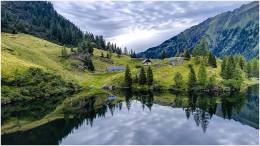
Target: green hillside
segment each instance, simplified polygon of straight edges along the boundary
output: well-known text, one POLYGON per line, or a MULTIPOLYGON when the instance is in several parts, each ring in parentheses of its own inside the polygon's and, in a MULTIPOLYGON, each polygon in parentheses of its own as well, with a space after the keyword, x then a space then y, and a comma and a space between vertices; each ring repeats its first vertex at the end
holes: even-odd
MULTIPOLYGON (((83 63, 71 57, 67 59, 63 59, 60 57, 62 46, 57 45, 39 38, 24 34, 16 34, 2 33, 2 76, 7 79, 12 78, 15 72, 22 72, 31 67, 38 67, 44 70, 50 70, 55 72, 61 75, 64 79, 68 80, 72 80, 80 85, 84 87, 98 88, 99 89, 104 85, 117 85, 123 82, 124 72, 107 73, 106 67, 111 66, 124 65, 129 64, 133 77, 137 74, 142 63, 143 59, 134 59, 124 55, 120 57, 113 53, 112 56, 112 60, 108 61, 101 57, 101 52, 106 53, 104 50, 94 49, 94 53, 93 60, 96 71, 93 73, 86 70, 83 71, 74 66, 79 66, 83 63)), ((173 77, 176 72, 181 72, 185 80, 187 80, 188 72, 188 64, 194 64, 195 71, 198 72, 198 65, 195 64, 193 60, 189 61, 185 61, 183 65, 175 66, 169 65, 167 59, 162 60, 156 59, 152 59, 152 65, 154 73, 155 83, 167 87, 174 84, 173 77)), ((218 61, 218 68, 212 68, 208 66, 207 69, 209 76, 213 74, 217 75, 217 79, 221 80, 219 75, 220 69, 220 61, 218 61)), ((69 54, 73 54, 70 51, 71 49, 67 48, 69 54)))
MULTIPOLYGON (((16 34, 2 33, 2 75, 6 78, 12 78, 15 72, 22 72, 31 67, 37 67, 41 68, 45 70, 49 70, 54 71, 59 74, 64 78, 68 80, 72 80, 84 87, 92 86, 93 85, 99 87, 106 83, 108 83, 112 80, 123 73, 106 73, 106 67, 113 65, 124 65, 128 63, 132 65, 129 66, 133 67, 142 61, 134 60, 127 56, 122 56, 118 58, 116 54, 112 54, 112 59, 113 63, 109 63, 102 59, 100 55, 102 51, 106 54, 106 51, 95 49, 94 52, 94 65, 96 69, 96 73, 92 73, 87 71, 81 71, 74 67, 75 65, 79 65, 81 61, 71 58, 65 60, 60 57, 61 51, 63 47, 55 44, 33 36, 24 34, 16 34)), ((70 48, 66 48, 71 55, 70 48)))

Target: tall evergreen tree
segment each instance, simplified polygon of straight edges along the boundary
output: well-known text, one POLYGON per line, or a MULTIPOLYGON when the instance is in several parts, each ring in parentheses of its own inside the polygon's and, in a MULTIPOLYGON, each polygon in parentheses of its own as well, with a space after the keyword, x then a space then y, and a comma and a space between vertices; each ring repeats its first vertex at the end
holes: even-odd
POLYGON ((188 60, 190 60, 191 57, 189 51, 186 49, 185 51, 184 58, 188 60))
POLYGON ((206 68, 204 63, 201 63, 200 66, 198 74, 198 81, 200 85, 205 86, 207 83, 207 75, 206 68))
POLYGON ((242 75, 242 71, 240 66, 239 63, 236 63, 235 68, 233 72, 233 74, 232 78, 236 80, 242 80, 243 79, 242 75))
POLYGON ((228 57, 228 58, 226 70, 227 79, 230 79, 234 77, 234 72, 236 65, 236 63, 233 56, 232 56, 228 57))
POLYGON ((144 67, 141 67, 139 74, 139 84, 142 85, 146 84, 147 80, 146 77, 146 73, 144 67))
POLYGON ((88 70, 93 71, 95 70, 94 64, 93 63, 91 57, 87 55, 85 58, 84 63, 88 70))
POLYGON ((223 81, 224 85, 230 87, 232 93, 234 91, 239 91, 240 88, 243 82, 242 73, 242 71, 238 63, 234 65, 236 66, 235 67, 233 71, 232 77, 226 80, 223 81))
POLYGON ((195 71, 192 65, 190 63, 189 68, 190 70, 188 78, 188 90, 192 90, 193 87, 197 84, 197 80, 195 71))
POLYGON ((91 58, 90 57, 88 65, 88 69, 91 71, 95 71, 95 68, 91 58))
POLYGON ((200 56, 207 57, 209 52, 209 47, 207 42, 205 38, 202 38, 198 44, 196 45, 195 46, 192 51, 193 56, 200 56))
POLYGON ((109 53, 107 51, 106 58, 109 58, 109 53))
POLYGON ((208 64, 214 68, 218 67, 217 66, 217 64, 215 56, 210 52, 208 58, 208 64))
POLYGON ((237 62, 242 70, 243 70, 246 62, 244 56, 240 55, 236 55, 238 56, 235 56, 235 62, 237 62))
POLYGON ((161 59, 163 59, 167 58, 167 55, 165 50, 164 49, 161 53, 161 59))
POLYGON ((131 71, 129 65, 126 66, 125 75, 125 83, 128 88, 131 88, 132 86, 132 78, 131 71))
POLYGON ((209 77, 208 86, 211 90, 216 84, 216 75, 213 75, 209 77))
POLYGON ((147 73, 147 83, 148 85, 152 85, 153 83, 153 72, 151 67, 149 65, 147 73))
POLYGON ((227 67, 228 57, 224 57, 224 58, 221 65, 221 75, 223 79, 227 79, 227 67))
POLYGON ((253 71, 252 66, 250 61, 246 63, 245 70, 247 77, 248 78, 254 77, 253 76, 252 71, 253 73, 252 69, 253 71))

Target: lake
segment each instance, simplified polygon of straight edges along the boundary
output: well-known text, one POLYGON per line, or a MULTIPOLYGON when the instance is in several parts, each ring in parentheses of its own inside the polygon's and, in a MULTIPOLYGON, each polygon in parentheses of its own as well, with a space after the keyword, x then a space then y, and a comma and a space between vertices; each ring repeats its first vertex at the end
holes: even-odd
POLYGON ((259 136, 259 127, 258 123, 259 117, 259 104, 258 85, 247 88, 246 92, 230 95, 212 96, 189 94, 156 93, 148 92, 132 92, 114 93, 105 97, 88 98, 78 104, 80 108, 74 114, 73 118, 69 115, 64 114, 64 118, 58 119, 32 129, 22 132, 18 132, 2 135, 2 144, 82 144, 169 144, 239 144, 259 144, 258 138, 259 136))

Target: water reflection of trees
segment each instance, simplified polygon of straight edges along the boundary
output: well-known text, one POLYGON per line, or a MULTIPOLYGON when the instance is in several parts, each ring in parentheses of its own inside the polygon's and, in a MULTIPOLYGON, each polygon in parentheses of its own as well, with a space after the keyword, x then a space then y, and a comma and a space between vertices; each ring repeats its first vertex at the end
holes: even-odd
MULTIPOLYGON (((188 105, 182 105, 183 108, 185 112, 187 118, 188 120, 192 114, 193 118, 197 126, 202 128, 203 132, 206 132, 208 126, 213 115, 217 115, 222 117, 225 119, 231 119, 233 114, 238 114, 245 103, 245 100, 244 95, 240 94, 230 95, 223 95, 220 97, 215 97, 203 95, 189 94, 188 97, 188 105), (217 99, 221 100, 218 104, 217 99)), ((181 103, 180 101, 177 103, 181 103)), ((183 99, 185 98, 180 98, 183 99)))
MULTIPOLYGON (((223 95, 219 97, 215 97, 204 95, 190 94, 186 95, 176 94, 176 98, 174 107, 182 107, 188 120, 192 115, 194 120, 194 121, 197 126, 202 128, 203 132, 206 132, 208 126, 213 115, 217 115, 226 119, 232 119, 232 115, 238 114, 245 103, 246 98, 244 94, 227 95, 223 95), (219 99, 219 102, 216 100, 219 99)), ((85 111, 84 118, 87 122, 87 124, 93 125, 93 120, 100 117, 105 117, 107 112, 110 111, 111 115, 113 116, 115 110, 121 110, 123 102, 115 103, 105 103, 98 108, 94 106, 95 98, 92 98, 89 103, 84 106, 85 111)), ((131 105, 133 100, 137 100, 142 104, 143 110, 146 107, 151 111, 154 101, 153 92, 137 92, 127 91, 124 92, 126 108, 130 111, 131 109, 131 105)))
MULTIPOLYGON (((126 102, 117 102, 109 101, 104 98, 100 99, 96 97, 89 98, 82 101, 74 106, 80 109, 73 110, 73 112, 65 112, 64 119, 57 120, 38 127, 28 131, 9 134, 2 136, 2 143, 5 144, 12 142, 11 144, 59 144, 62 140, 65 137, 76 129, 80 127, 84 124, 88 125, 93 126, 95 119, 103 118, 109 115, 112 116, 114 115, 116 111, 121 111, 124 103, 126 106, 127 110, 131 110, 131 105, 133 100, 137 100, 141 103, 143 108, 147 107, 151 111, 153 106, 156 102, 152 92, 136 92, 128 91, 123 93, 126 102), (43 137, 40 140, 39 137, 43 137), (73 115, 73 118, 70 117, 73 115)), ((250 95, 254 96, 255 91, 249 91, 245 94, 224 95, 217 97, 193 94, 184 95, 180 94, 172 95, 174 99, 176 97, 174 107, 182 107, 187 118, 187 119, 191 119, 192 116, 195 124, 199 127, 201 127, 203 132, 206 132, 208 127, 210 123, 211 118, 215 115, 222 117, 226 119, 232 119, 234 114, 239 114, 244 105, 246 101, 253 104, 256 101, 258 101, 258 97, 249 97, 248 101, 244 96, 250 95)))
POLYGON ((144 109, 146 108, 144 107, 148 107, 148 108, 151 112, 152 105, 153 107, 154 100, 153 93, 149 91, 144 91, 136 92, 136 91, 134 92, 130 90, 125 90, 127 91, 123 91, 125 98, 126 108, 127 106, 128 112, 131 108, 131 104, 133 100, 137 100, 141 102, 143 110, 144 109))
POLYGON ((13 104, 2 106, 1 111, 1 117, 2 125, 6 123, 5 122, 11 119, 13 119, 11 120, 17 119, 18 123, 20 121, 18 120, 29 119, 33 121, 33 120, 37 120, 43 117, 54 110, 64 99, 66 97, 62 96, 59 96, 55 97, 46 99, 42 98, 28 101, 25 101, 13 104))
POLYGON ((216 112, 216 107, 217 107, 215 98, 210 98, 203 96, 198 96, 195 94, 189 94, 188 99, 188 106, 187 106, 183 108, 185 112, 187 119, 189 119, 190 115, 193 115, 193 120, 194 118, 195 124, 199 127, 200 125, 204 133, 205 132, 206 132, 209 122, 211 118, 216 112))
POLYGON ((154 100, 153 95, 153 93, 151 92, 147 92, 143 93, 137 94, 136 99, 137 100, 141 102, 143 109, 146 107, 144 106, 148 107, 148 108, 151 112, 151 109, 153 105, 154 100))

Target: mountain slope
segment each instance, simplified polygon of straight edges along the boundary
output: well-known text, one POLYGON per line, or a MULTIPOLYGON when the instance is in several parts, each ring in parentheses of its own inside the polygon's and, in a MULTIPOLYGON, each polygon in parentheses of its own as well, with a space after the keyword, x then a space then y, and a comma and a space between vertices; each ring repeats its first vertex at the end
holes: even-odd
POLYGON ((186 47, 190 52, 197 43, 198 43, 200 39, 204 37, 207 41, 209 45, 210 49, 216 56, 221 57, 226 55, 237 54, 242 54, 248 59, 258 56, 259 44, 258 39, 259 35, 259 2, 252 2, 243 6, 231 12, 229 11, 208 19, 201 23, 188 29, 177 35, 167 40, 160 45, 149 49, 145 51, 138 54, 138 57, 144 57, 159 58, 162 50, 165 50, 169 57, 174 56, 177 52, 182 50, 186 47))
MULTIPOLYGON (((107 73, 105 68, 109 66, 113 66, 124 65, 129 64, 131 68, 134 68, 136 65, 141 64, 142 60, 132 59, 128 56, 122 55, 121 57, 117 57, 118 54, 112 53, 112 62, 109 62, 100 57, 102 52, 106 55, 107 51, 102 50, 98 49, 94 49, 93 61, 95 68, 95 73, 84 71, 78 66, 82 66, 82 62, 72 57, 64 60, 60 57, 61 51, 63 47, 45 40, 29 35, 20 33, 16 34, 5 33, 1 33, 1 40, 2 38, 1 46, 2 50, 1 54, 2 78, 10 79, 14 76, 16 72, 22 73, 31 67, 37 67, 46 70, 54 71, 56 73, 60 75, 66 80, 72 80, 84 87, 94 86, 98 88, 102 87, 102 85, 111 83, 119 77, 123 77, 124 72, 107 73)), ((66 47, 68 54, 72 54, 71 49, 66 47)))
POLYGON ((61 44, 73 45, 77 45, 80 40, 82 39, 83 35, 80 29, 76 27, 73 23, 66 19, 55 11, 52 4, 50 2, 42 1, 3 1, 1 4, 1 16, 2 32, 8 32, 15 33, 20 32, 29 34, 46 39, 53 42, 61 44))

